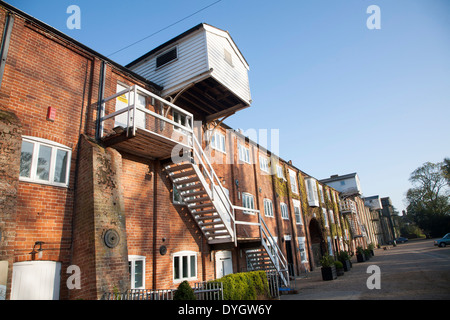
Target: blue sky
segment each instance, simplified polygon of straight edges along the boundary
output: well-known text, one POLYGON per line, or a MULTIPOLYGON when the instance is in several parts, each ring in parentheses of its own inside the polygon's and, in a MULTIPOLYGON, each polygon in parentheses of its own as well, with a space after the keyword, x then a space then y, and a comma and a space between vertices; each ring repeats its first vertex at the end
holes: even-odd
POLYGON ((227 119, 226 123, 232 127, 245 129, 280 129, 280 156, 305 172, 319 179, 335 174, 359 173, 364 196, 378 195, 391 197, 398 211, 405 209, 404 196, 410 185, 408 179, 411 172, 426 161, 439 162, 450 155, 450 0, 282 0, 278 1, 234 0, 113 1, 59 0, 8 0, 7 2, 61 31, 106 56, 152 34, 148 39, 109 57, 119 63, 124 65, 202 21, 223 29, 228 30, 250 65, 249 77, 253 102, 251 107, 227 119), (78 5, 81 10, 81 30, 70 30, 65 23, 70 15, 65 12, 70 5, 78 5), (365 13, 370 4, 379 6, 381 13, 381 30, 369 30, 365 23, 371 14, 365 13), (208 6, 205 10, 192 14, 208 6))

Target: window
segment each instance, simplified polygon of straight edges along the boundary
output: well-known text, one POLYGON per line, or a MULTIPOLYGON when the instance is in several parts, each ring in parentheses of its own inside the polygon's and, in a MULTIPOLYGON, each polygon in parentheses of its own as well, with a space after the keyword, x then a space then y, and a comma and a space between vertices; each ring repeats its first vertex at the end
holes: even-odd
POLYGON ((240 144, 238 146, 239 155, 239 159, 244 162, 246 163, 250 163, 249 148, 246 147, 240 144))
POLYGON ((268 217, 272 217, 274 216, 273 211, 273 205, 271 200, 269 199, 264 199, 264 208, 265 216, 268 217))
POLYGON ((319 187, 319 191, 321 203, 325 203, 323 191, 323 189, 322 185, 317 186, 319 187))
MULTIPOLYGON (((173 113, 173 121, 185 127, 190 128, 191 128, 190 118, 185 115, 174 110, 173 113)), ((181 127, 174 126, 174 128, 175 130, 184 131, 181 127)))
POLYGON ((260 169, 265 172, 269 173, 269 160, 265 156, 259 155, 260 169))
POLYGON ((156 57, 156 68, 162 67, 172 61, 176 60, 177 58, 177 47, 175 47, 163 53, 156 57))
POLYGON ((301 208, 300 201, 293 199, 294 213, 296 221, 296 225, 297 224, 303 225, 303 223, 301 215, 301 208))
MULTIPOLYGON (((248 193, 242 193, 243 207, 250 209, 255 209, 254 200, 254 196, 248 193)), ((250 211, 244 211, 244 213, 249 214, 255 214, 254 212, 250 211)))
POLYGON ((327 212, 326 208, 322 208, 322 212, 325 225, 325 227, 329 227, 328 221, 327 212))
POLYGON ((58 186, 67 187, 69 182, 69 178, 71 154, 71 149, 68 147, 52 141, 33 137, 27 137, 23 136, 22 145, 20 167, 20 180, 24 181, 33 182, 58 186))
POLYGON ((145 287, 145 256, 141 256, 132 255, 128 256, 129 267, 130 281, 131 285, 131 289, 144 289, 145 287))
POLYGON ((334 253, 332 245, 331 237, 329 236, 327 236, 327 240, 329 255, 332 256, 334 255, 334 253))
POLYGON ((226 152, 225 141, 225 136, 222 134, 218 132, 214 132, 214 133, 211 138, 211 147, 216 150, 218 150, 224 153, 226 152))
POLYGON ((283 169, 281 166, 278 165, 276 166, 277 170, 277 174, 278 178, 283 178, 284 180, 284 176, 283 169))
POLYGON ((308 201, 309 206, 313 207, 317 207, 319 206, 319 202, 317 188, 316 180, 313 178, 306 178, 305 181, 306 188, 308 201))
POLYGON ((174 185, 173 183, 173 203, 176 204, 185 204, 182 198, 180 193, 176 187, 175 183, 174 185))
POLYGON ((296 172, 290 169, 289 170, 289 176, 290 180, 291 190, 293 193, 298 194, 297 177, 296 172))
POLYGON ((232 57, 231 53, 228 50, 224 49, 224 58, 227 63, 231 66, 233 66, 232 57))
POLYGON ((286 204, 284 203, 280 203, 281 211, 281 215, 282 219, 284 219, 288 220, 289 218, 288 212, 288 208, 286 204))
POLYGON ((330 220, 330 221, 333 225, 335 222, 334 218, 334 214, 333 210, 329 210, 330 220))
POLYGON ((173 257, 173 276, 174 282, 181 282, 185 280, 197 280, 197 253, 192 251, 182 251, 174 254, 173 257))
MULTIPOLYGON (((184 205, 186 204, 183 199, 180 193, 175 184, 173 184, 173 203, 176 204, 184 205)), ((193 181, 192 183, 182 184, 179 186, 182 188, 195 184, 193 181)), ((186 190, 188 191, 183 191, 189 193, 195 191, 193 190, 186 190)), ((189 199, 193 197, 190 197, 186 199, 189 199)))
POLYGON ((308 262, 307 258, 306 247, 306 238, 304 237, 298 237, 298 247, 300 252, 301 260, 302 263, 308 262))

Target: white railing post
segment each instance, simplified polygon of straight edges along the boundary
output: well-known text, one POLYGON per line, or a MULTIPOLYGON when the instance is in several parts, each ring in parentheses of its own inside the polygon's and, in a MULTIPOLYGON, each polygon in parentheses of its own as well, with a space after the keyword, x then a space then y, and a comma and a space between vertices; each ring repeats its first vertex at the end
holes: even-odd
POLYGON ((133 87, 133 96, 134 94, 133 103, 133 136, 137 135, 136 134, 136 112, 137 98, 137 87, 135 84, 133 87))

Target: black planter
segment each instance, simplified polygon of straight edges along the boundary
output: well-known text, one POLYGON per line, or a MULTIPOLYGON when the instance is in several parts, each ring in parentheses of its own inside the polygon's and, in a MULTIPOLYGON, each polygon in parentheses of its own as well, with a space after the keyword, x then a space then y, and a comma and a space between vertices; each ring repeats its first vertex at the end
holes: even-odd
POLYGON ((337 271, 335 266, 334 265, 330 267, 322 267, 321 269, 322 275, 322 279, 325 281, 333 280, 337 278, 337 271))
POLYGON ((342 265, 343 263, 343 268, 345 272, 350 271, 351 265, 351 264, 350 260, 341 260, 342 265))
POLYGON ((337 277, 338 276, 343 276, 344 274, 344 268, 336 268, 337 277))
POLYGON ((366 258, 364 254, 357 253, 356 255, 357 259, 357 262, 365 262, 366 260, 366 258))

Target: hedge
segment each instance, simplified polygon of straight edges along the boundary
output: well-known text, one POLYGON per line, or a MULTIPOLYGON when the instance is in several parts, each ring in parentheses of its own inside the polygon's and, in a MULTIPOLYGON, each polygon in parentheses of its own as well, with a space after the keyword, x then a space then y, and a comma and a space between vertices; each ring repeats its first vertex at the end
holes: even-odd
POLYGON ((267 277, 265 271, 253 271, 251 272, 247 272, 230 274, 210 282, 223 282, 223 288, 224 300, 246 300, 271 299, 267 277))

